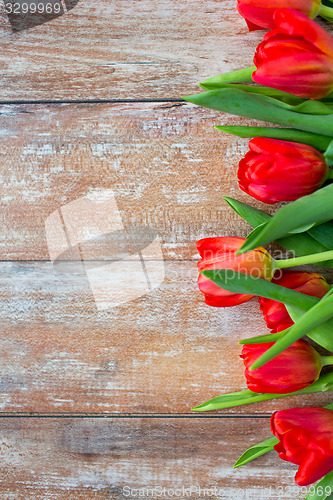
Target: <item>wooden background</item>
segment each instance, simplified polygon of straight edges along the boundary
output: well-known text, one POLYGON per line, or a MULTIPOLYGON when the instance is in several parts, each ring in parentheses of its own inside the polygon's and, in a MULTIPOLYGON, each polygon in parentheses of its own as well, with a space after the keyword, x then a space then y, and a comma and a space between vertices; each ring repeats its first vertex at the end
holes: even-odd
MULTIPOLYGON (((214 498, 227 499, 260 498, 292 499, 306 496, 293 482, 296 467, 279 460, 275 452, 235 471, 231 466, 249 445, 270 437, 269 420, 272 411, 297 405, 329 403, 329 395, 297 397, 207 414, 191 414, 191 407, 220 394, 245 388, 239 339, 267 332, 256 299, 237 308, 217 309, 206 306, 196 284, 196 241, 205 236, 246 235, 250 228, 228 209, 221 195, 232 196, 247 202, 253 201, 238 189, 236 179, 237 163, 247 149, 247 143, 214 130, 214 125, 250 122, 181 102, 181 96, 199 91, 197 83, 211 76, 249 65, 262 33, 249 33, 232 0, 82 0, 68 14, 30 30, 13 33, 2 4, 0 11, 0 127, 1 189, 0 288, 2 312, 0 382, 0 499, 121 499, 139 496, 128 488, 165 487, 164 498, 176 498, 174 489, 192 487, 191 498, 207 498, 213 487, 219 489, 214 498), (59 207, 85 196, 99 196, 106 188, 114 193, 124 225, 153 227, 161 238, 166 277, 162 285, 154 291, 127 304, 98 311, 86 278, 73 270, 71 259, 64 262, 60 271, 52 267, 45 232, 46 218, 59 207)), ((96 244, 95 260, 108 258, 96 244)))

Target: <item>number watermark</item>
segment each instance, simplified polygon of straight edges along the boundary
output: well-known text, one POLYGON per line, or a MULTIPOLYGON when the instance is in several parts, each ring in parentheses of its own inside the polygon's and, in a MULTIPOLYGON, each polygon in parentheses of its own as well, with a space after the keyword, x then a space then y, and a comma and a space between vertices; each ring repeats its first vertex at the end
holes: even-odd
POLYGON ((19 3, 14 3, 6 2, 5 5, 5 12, 8 14, 37 14, 35 13, 42 14, 50 14, 54 13, 58 15, 62 13, 63 8, 61 3, 43 3, 25 2, 21 4, 19 3))
POLYGON ((13 31, 22 31, 45 23, 65 14, 75 7, 78 4, 79 0, 4 0, 4 9, 7 15, 13 31))
POLYGON ((163 486, 159 485, 153 486, 138 487, 124 486, 122 490, 123 496, 127 498, 175 499, 198 498, 204 499, 213 498, 221 500, 229 500, 233 498, 240 500, 251 500, 288 499, 304 499, 306 495, 314 496, 315 494, 320 498, 326 499, 332 492, 329 486, 323 488, 311 486, 307 487, 300 487, 296 485, 269 487, 238 488, 232 488, 215 486, 211 487, 202 487, 198 485, 186 486, 163 486))

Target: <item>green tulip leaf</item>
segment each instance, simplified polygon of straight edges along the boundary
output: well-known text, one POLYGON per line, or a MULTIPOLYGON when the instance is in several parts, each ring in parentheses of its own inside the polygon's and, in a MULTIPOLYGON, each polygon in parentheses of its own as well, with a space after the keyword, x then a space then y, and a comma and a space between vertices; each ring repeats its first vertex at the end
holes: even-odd
MULTIPOLYGON (((309 230, 308 231, 309 235, 317 241, 328 249, 332 249, 333 247, 333 221, 329 221, 319 225, 316 225, 309 230)), ((313 252, 316 253, 318 252, 313 252)))
POLYGON ((333 108, 331 103, 325 103, 320 101, 312 100, 311 99, 297 105, 290 105, 284 104, 285 109, 289 109, 299 113, 305 114, 320 115, 329 115, 333 113, 333 108))
MULTIPOLYGON (((273 100, 275 105, 284 109, 287 109, 298 113, 318 115, 330 115, 333 111, 332 103, 308 99, 303 99, 292 94, 269 87, 261 86, 241 85, 226 83, 221 81, 221 83, 216 84, 205 82, 199 85, 206 90, 225 89, 235 89, 243 91, 249 94, 261 95, 261 96, 269 98, 273 100)), ((220 78, 225 75, 220 75, 220 78)))
POLYGON ((249 237, 241 249, 238 253, 244 253, 283 237, 292 231, 296 230, 310 224, 323 222, 333 218, 333 183, 309 195, 303 197, 279 209, 269 222, 266 223, 261 230, 254 235, 249 237))
POLYGON ((250 391, 249 389, 233 393, 225 394, 214 398, 193 408, 192 411, 201 412, 212 411, 230 408, 274 399, 280 399, 286 397, 305 394, 325 392, 333 391, 333 371, 320 376, 318 380, 312 384, 300 390, 291 393, 279 394, 258 393, 250 391))
POLYGON ((304 309, 304 311, 316 305, 320 299, 296 291, 270 282, 264 279, 259 279, 243 273, 238 273, 233 270, 223 269, 213 269, 200 272, 221 288, 233 293, 241 293, 263 297, 304 309))
MULTIPOLYGON (((320 345, 324 346, 328 350, 332 351, 333 341, 330 340, 332 336, 333 326, 333 319, 329 319, 323 323, 318 327, 315 327, 306 335, 320 345)), ((296 322, 301 319, 304 313, 303 309, 290 305, 286 304, 287 311, 294 322, 296 322)), ((327 296, 330 294, 326 294, 326 298, 327 296)))
POLYGON ((327 334, 322 327, 327 321, 333 317, 333 296, 332 296, 322 298, 319 302, 299 317, 295 323, 291 326, 286 334, 275 342, 264 354, 257 359, 250 369, 253 370, 259 368, 265 364, 286 349, 292 344, 306 335, 307 335, 317 343, 329 351, 333 351, 333 339, 331 334, 327 335, 327 334))
MULTIPOLYGON (((296 256, 303 256, 312 255, 318 253, 324 252, 328 250, 328 248, 313 238, 307 233, 301 233, 296 235, 277 239, 276 242, 281 246, 290 252, 294 252, 296 256)), ((332 260, 326 261, 319 264, 323 267, 333 267, 333 261, 332 260)))
POLYGON ((284 336, 277 340, 274 345, 261 356, 254 364, 253 369, 257 368, 266 363, 299 339, 306 335, 329 351, 333 351, 333 340, 332 335, 327 335, 322 328, 324 323, 328 320, 333 317, 333 297, 328 293, 324 298, 319 299, 273 283, 263 279, 259 279, 243 273, 238 273, 233 270, 215 269, 216 270, 201 271, 201 273, 213 281, 216 285, 233 293, 244 293, 246 294, 265 297, 285 304, 287 308, 291 305, 304 313, 295 323, 284 336))
POLYGON ((252 77, 253 72, 256 70, 256 66, 251 66, 253 67, 244 68, 223 74, 212 77, 199 84, 201 87, 206 88, 206 85, 210 86, 213 85, 212 89, 213 88, 220 88, 226 85, 236 83, 246 83, 253 82, 252 77))
MULTIPOLYGON (((216 86, 209 85, 210 89, 206 84, 200 84, 200 86, 206 90, 212 90, 224 88, 240 90, 250 94, 259 95, 269 97, 277 101, 276 105, 279 106, 286 109, 294 109, 294 107, 299 106, 307 102, 306 100, 286 92, 271 88, 272 87, 244 85, 225 83, 221 83, 218 87, 216 86)), ((320 101, 318 109, 323 109, 330 105, 330 103, 325 104, 320 101)))
POLYGON ((261 91, 262 87, 253 87, 253 90, 249 91, 249 87, 245 86, 241 86, 229 85, 228 88, 237 88, 244 91, 256 94, 260 94, 271 99, 267 102, 272 102, 274 99, 274 105, 284 109, 290 110, 295 112, 303 114, 318 115, 328 115, 332 114, 333 110, 331 102, 325 103, 321 101, 313 100, 310 99, 306 100, 298 98, 295 99, 295 96, 283 92, 279 94, 267 91, 261 91), (286 94, 285 99, 282 97, 286 94))
POLYGON ((311 486, 308 495, 306 496, 306 500, 320 500, 331 499, 333 495, 333 470, 331 472, 324 476, 315 486, 311 486))
POLYGON ((243 454, 237 461, 232 468, 236 468, 242 466, 255 459, 273 450, 275 445, 279 443, 279 439, 274 436, 264 441, 253 446, 244 452, 243 454))
MULTIPOLYGON (((276 242, 277 243, 288 251, 293 252, 297 256, 303 256, 312 255, 318 253, 324 252, 328 250, 328 248, 318 242, 307 233, 301 233, 296 235, 277 239, 276 242)), ((333 267, 333 261, 332 260, 326 261, 319 264, 323 267, 333 267)))
POLYGON ((245 126, 215 126, 215 129, 242 138, 265 137, 279 140, 283 140, 306 144, 323 151, 326 151, 331 141, 329 137, 321 135, 298 130, 289 128, 261 127, 253 126, 255 127, 245 126))
POLYGON ((237 200, 229 197, 223 197, 223 198, 233 210, 251 226, 255 228, 261 225, 270 220, 272 216, 258 209, 237 200))
POLYGON ((329 166, 333 166, 333 140, 332 140, 326 150, 324 154, 326 161, 329 166))
POLYGON ((244 117, 261 120, 322 135, 327 136, 331 136, 331 131, 333 128, 333 113, 328 115, 306 114, 300 113, 281 107, 281 102, 266 96, 254 94, 233 88, 223 88, 185 97, 184 100, 200 106, 244 117))
MULTIPOLYGON (((320 238, 324 239, 320 231, 316 230, 317 237, 304 233, 296 235, 290 235, 275 241, 281 246, 287 250, 292 252, 299 256, 311 255, 317 253, 323 252, 333 248, 333 245, 326 246, 320 242, 320 238)), ((224 197, 224 199, 234 211, 250 225, 255 228, 272 218, 272 216, 258 209, 232 198, 224 197)), ((321 264, 322 266, 333 267, 333 261, 326 261, 321 264)), ((316 226, 319 228, 322 226, 316 226)))
MULTIPOLYGON (((315 223, 311 223, 293 230, 288 233, 288 235, 296 235, 307 232, 313 227, 315 226, 315 223)), ((256 235, 261 233, 264 228, 265 225, 268 224, 268 220, 262 224, 258 225, 247 237, 247 239, 254 238, 256 235)), ((240 252, 238 253, 242 253, 244 252, 240 252)))
POLYGON ((239 343, 239 344, 244 345, 264 343, 270 343, 274 342, 286 334, 289 329, 286 329, 280 332, 263 335, 258 336, 245 339, 242 339, 239 343))

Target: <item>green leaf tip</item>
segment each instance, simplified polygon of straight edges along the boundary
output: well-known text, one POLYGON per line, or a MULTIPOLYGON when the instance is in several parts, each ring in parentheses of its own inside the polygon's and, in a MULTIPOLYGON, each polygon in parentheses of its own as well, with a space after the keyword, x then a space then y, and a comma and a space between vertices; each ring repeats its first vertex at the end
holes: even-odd
POLYGON ((273 450, 275 445, 279 443, 279 439, 274 436, 266 440, 253 446, 244 452, 240 458, 236 462, 233 466, 233 468, 237 468, 244 465, 253 460, 273 450))
POLYGON ((333 218, 333 183, 311 194, 298 199, 280 208, 276 213, 261 229, 250 235, 237 254, 242 254, 275 240, 282 238, 292 231, 296 231, 310 224, 324 222, 333 218))

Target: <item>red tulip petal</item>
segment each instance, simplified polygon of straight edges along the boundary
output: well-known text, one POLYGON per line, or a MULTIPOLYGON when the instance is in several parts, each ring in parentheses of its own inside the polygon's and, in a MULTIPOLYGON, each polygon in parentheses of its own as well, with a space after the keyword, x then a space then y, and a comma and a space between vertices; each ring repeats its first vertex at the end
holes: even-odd
POLYGON ((301 37, 308 41, 324 53, 332 57, 333 57, 333 37, 327 31, 314 21, 310 20, 307 16, 300 12, 292 9, 277 9, 274 15, 274 21, 279 30, 289 35, 301 37))
POLYGON ((274 447, 282 459, 287 460, 300 466, 295 478, 297 484, 304 486, 308 485, 318 480, 333 469, 333 411, 328 409, 312 407, 310 408, 296 408, 275 412, 271 418, 271 429, 273 434, 278 437, 280 443, 274 447))
POLYGON ((319 453, 315 451, 309 451, 307 454, 305 459, 300 466, 298 471, 295 476, 296 483, 300 486, 306 486, 313 483, 317 481, 327 474, 333 470, 333 457, 328 457, 319 453))
POLYGON ((235 253, 242 246, 246 239, 238 237, 216 237, 214 238, 205 238, 198 241, 196 245, 199 253, 203 258, 210 253, 212 255, 220 254, 223 252, 231 252, 235 253))
POLYGON ((278 60, 272 59, 265 61, 252 75, 254 81, 257 83, 291 93, 300 97, 316 99, 320 99, 326 96, 333 88, 333 62, 329 57, 315 53, 299 53, 296 58, 294 55, 287 55, 279 58, 278 60))

